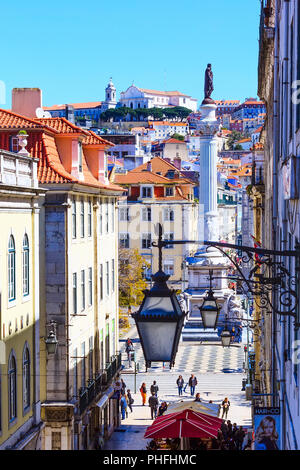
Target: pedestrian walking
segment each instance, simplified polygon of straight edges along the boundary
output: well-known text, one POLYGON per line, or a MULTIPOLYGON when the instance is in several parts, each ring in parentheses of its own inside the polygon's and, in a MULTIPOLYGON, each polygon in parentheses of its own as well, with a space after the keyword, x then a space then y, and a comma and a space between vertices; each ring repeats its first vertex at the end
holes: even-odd
POLYGON ((123 380, 122 378, 121 381, 121 394, 125 393, 126 389, 126 385, 123 380))
POLYGON ((228 432, 228 437, 230 437, 230 439, 233 435, 233 428, 232 424, 230 420, 227 420, 228 432))
POLYGON ((125 352, 126 350, 128 361, 128 367, 131 368, 132 354, 134 351, 134 349, 132 341, 128 338, 126 341, 125 352))
POLYGON ((230 405, 230 402, 227 397, 223 400, 221 407, 222 406, 223 411, 222 416, 222 420, 224 417, 224 415, 226 420, 227 418, 227 417, 230 405))
POLYGON ((154 392, 153 391, 151 396, 150 396, 148 401, 150 409, 151 409, 151 419, 155 419, 157 417, 158 399, 154 392))
POLYGON ((191 378, 190 376, 189 381, 188 383, 190 387, 190 390, 191 396, 194 396, 195 390, 196 385, 197 387, 197 378, 193 375, 195 374, 191 374, 191 378))
POLYGON ((242 427, 241 425, 238 430, 236 432, 234 436, 234 437, 236 444, 237 450, 242 450, 242 447, 245 436, 245 432, 242 427))
POLYGON ((121 395, 122 385, 120 380, 117 376, 115 383, 114 384, 114 392, 116 393, 117 399, 120 399, 121 395))
POLYGON ((226 440, 228 436, 228 427, 225 421, 223 421, 220 427, 221 433, 222 431, 223 439, 226 440))
POLYGON ((122 420, 124 420, 126 416, 127 406, 127 401, 125 395, 122 395, 120 401, 121 410, 122 420))
POLYGON ((146 402, 146 397, 147 391, 145 382, 144 384, 143 382, 140 388, 140 392, 142 397, 142 405, 144 406, 146 402))
POLYGON ((184 380, 180 374, 176 382, 177 383, 178 391, 178 395, 181 396, 182 394, 182 392, 184 384, 184 380))
POLYGON ((150 388, 150 392, 155 394, 156 398, 158 393, 159 388, 157 384, 156 385, 156 381, 153 381, 153 383, 150 388))
POLYGON ((134 403, 134 399, 132 397, 130 389, 128 389, 127 392, 127 400, 128 406, 131 412, 133 411, 132 408, 132 404, 134 403))
POLYGON ((197 393, 194 401, 197 402, 201 402, 200 393, 197 393))

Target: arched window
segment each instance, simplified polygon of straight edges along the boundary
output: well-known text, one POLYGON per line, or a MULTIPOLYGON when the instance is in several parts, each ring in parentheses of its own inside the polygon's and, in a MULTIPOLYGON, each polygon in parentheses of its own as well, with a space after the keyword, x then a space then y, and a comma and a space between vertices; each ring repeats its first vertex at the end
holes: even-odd
POLYGON ((9 420, 10 422, 14 420, 17 416, 17 372, 15 356, 11 352, 8 364, 8 393, 9 415, 9 420))
POLYGON ((22 363, 23 371, 23 409, 25 410, 30 407, 30 355, 28 345, 26 344, 23 351, 23 365, 22 363))
POLYGON ((25 234, 23 240, 23 291, 23 296, 25 296, 29 295, 29 242, 27 234, 25 234))
POLYGON ((11 301, 15 300, 16 296, 16 275, 15 271, 16 267, 16 261, 15 244, 14 237, 11 235, 9 239, 8 252, 8 295, 9 301, 11 301))

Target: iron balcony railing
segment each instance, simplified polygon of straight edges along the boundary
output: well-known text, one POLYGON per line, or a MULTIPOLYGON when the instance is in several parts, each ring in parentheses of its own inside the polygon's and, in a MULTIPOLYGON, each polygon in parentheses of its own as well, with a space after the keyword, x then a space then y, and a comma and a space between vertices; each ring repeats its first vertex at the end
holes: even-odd
POLYGON ((120 352, 115 355, 111 357, 111 362, 107 363, 104 371, 100 372, 96 375, 95 379, 89 379, 86 387, 80 388, 79 393, 79 411, 81 415, 85 410, 96 398, 110 383, 114 377, 121 369, 121 354, 120 352))

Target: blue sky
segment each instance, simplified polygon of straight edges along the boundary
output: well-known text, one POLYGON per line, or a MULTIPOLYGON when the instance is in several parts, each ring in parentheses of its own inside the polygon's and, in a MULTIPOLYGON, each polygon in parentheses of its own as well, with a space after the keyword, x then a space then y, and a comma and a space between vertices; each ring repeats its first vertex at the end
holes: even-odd
POLYGON ((1 7, 1 19, 0 78, 6 85, 6 104, 1 103, 0 107, 10 107, 12 87, 40 87, 43 92, 43 105, 103 100, 105 87, 111 75, 117 90, 117 96, 132 84, 145 88, 164 90, 179 90, 202 101, 204 74, 207 63, 211 62, 214 75, 214 91, 212 97, 216 99, 243 99, 257 94, 258 27, 259 23, 260 0, 150 0, 131 0, 127 2, 123 0, 90 0, 86 3, 78 0, 53 0, 45 2, 15 0, 11 3, 6 1, 1 7))

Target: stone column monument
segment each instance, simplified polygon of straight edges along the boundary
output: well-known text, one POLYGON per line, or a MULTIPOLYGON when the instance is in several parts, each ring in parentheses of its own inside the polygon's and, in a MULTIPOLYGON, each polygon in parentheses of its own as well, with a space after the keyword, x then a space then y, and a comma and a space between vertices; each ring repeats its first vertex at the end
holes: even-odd
POLYGON ((226 273, 228 266, 228 259, 223 256, 218 249, 213 247, 208 248, 200 241, 219 241, 219 228, 217 198, 217 158, 217 142, 220 125, 216 117, 216 105, 211 96, 213 89, 213 76, 210 63, 208 65, 205 74, 204 98, 200 107, 201 117, 197 127, 200 134, 200 146, 199 195, 199 211, 198 234, 199 245, 196 254, 192 257, 187 258, 188 266, 188 288, 185 292, 188 306, 189 316, 182 334, 184 340, 210 339, 215 340, 219 339, 216 331, 203 330, 198 306, 202 305, 203 299, 209 287, 209 270, 213 270, 213 277, 218 279, 213 280, 213 287, 215 295, 221 306, 230 292, 227 288, 226 273))

